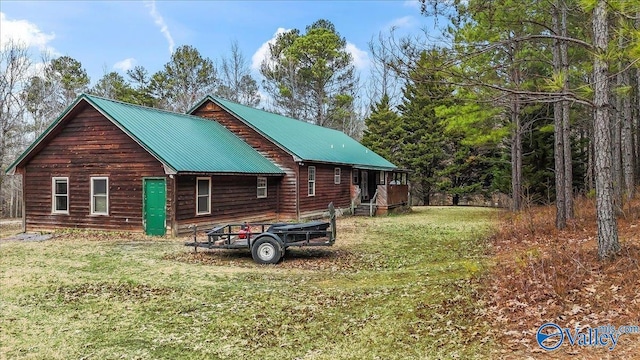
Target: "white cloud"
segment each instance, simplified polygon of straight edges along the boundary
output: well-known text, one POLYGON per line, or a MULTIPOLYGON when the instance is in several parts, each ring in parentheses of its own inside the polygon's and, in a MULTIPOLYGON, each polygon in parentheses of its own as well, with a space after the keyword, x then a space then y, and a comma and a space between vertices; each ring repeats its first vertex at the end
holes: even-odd
POLYGON ((145 6, 150 9, 150 14, 154 20, 155 24, 159 27, 161 32, 168 42, 169 46, 169 50, 170 54, 173 54, 175 44, 171 34, 166 23, 163 18, 157 10, 155 0, 151 1, 145 1, 145 6))
POLYGON ((414 26, 415 22, 413 17, 411 16, 404 16, 406 17, 397 18, 391 21, 387 26, 387 28, 391 29, 406 28, 414 26))
POLYGON ((421 6, 419 1, 417 0, 405 0, 403 4, 404 7, 409 7, 413 8, 420 9, 421 6))
POLYGON ((4 13, 0 12, 0 46, 4 47, 10 40, 29 47, 35 47, 42 51, 47 51, 53 54, 57 54, 57 52, 47 44, 55 38, 55 35, 43 33, 38 27, 38 26, 26 20, 9 20, 4 13))
POLYGON ((362 50, 358 48, 353 44, 347 41, 346 48, 347 52, 351 54, 353 59, 354 65, 358 70, 361 70, 368 67, 370 63, 370 60, 367 52, 362 50))
POLYGON ((276 39, 279 34, 287 32, 291 30, 291 29, 278 28, 274 34, 272 38, 262 44, 258 49, 252 56, 252 60, 251 67, 254 71, 259 71, 261 65, 264 59, 266 59, 269 55, 269 44, 275 44, 276 39))
POLYGON ((114 64, 113 67, 114 69, 119 70, 123 72, 125 72, 128 70, 132 69, 135 65, 137 61, 133 58, 128 58, 114 64))

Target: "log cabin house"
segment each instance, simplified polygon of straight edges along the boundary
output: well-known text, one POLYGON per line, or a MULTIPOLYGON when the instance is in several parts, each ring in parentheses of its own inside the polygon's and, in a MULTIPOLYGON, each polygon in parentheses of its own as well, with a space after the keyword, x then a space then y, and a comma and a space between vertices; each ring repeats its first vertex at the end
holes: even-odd
POLYGON ((395 207, 407 204, 406 173, 341 132, 324 128, 208 96, 195 106, 190 116, 82 94, 27 149, 8 169, 7 173, 21 175, 23 184, 24 206, 23 222, 25 231, 38 231, 65 228, 136 231, 157 235, 186 233, 192 223, 204 228, 226 222, 300 219, 319 215, 330 202, 343 209, 365 208, 370 213, 384 213, 395 207))
POLYGON ((337 208, 349 208, 354 212, 370 215, 383 214, 408 205, 408 196, 407 171, 399 168, 342 132, 246 106, 213 96, 207 96, 193 107, 188 113, 219 122, 285 171, 281 186, 281 191, 291 195, 282 199, 281 213, 286 216, 299 218, 313 216, 325 209, 329 200, 333 201, 337 208))

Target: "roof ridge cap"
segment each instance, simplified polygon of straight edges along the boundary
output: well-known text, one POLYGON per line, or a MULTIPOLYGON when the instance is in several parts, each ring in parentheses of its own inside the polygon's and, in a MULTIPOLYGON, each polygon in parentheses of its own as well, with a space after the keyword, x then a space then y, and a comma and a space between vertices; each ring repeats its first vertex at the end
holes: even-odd
POLYGON ((263 109, 259 109, 251 106, 246 105, 226 99, 222 97, 212 95, 208 94, 203 100, 210 99, 215 101, 219 101, 221 100, 236 105, 241 106, 250 110, 263 112, 267 114, 274 115, 284 118, 284 119, 296 121, 309 125, 314 126, 325 129, 340 133, 348 137, 354 139, 343 131, 336 129, 316 124, 313 123, 306 120, 298 119, 263 109))
POLYGON ((94 98, 115 103, 126 106, 140 108, 146 110, 169 114, 184 117, 207 121, 209 120, 192 114, 178 112, 170 110, 153 107, 138 104, 134 104, 119 100, 104 97, 86 93, 83 93, 79 96, 89 99, 94 98))

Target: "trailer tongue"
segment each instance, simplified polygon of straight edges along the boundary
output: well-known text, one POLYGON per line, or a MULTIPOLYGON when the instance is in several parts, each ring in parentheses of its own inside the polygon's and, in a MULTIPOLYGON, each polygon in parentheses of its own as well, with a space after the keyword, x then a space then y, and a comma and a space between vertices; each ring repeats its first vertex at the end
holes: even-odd
POLYGON ((255 262, 263 264, 274 264, 280 261, 284 255, 287 248, 294 246, 332 246, 336 238, 336 216, 334 206, 331 202, 328 207, 329 211, 329 222, 315 221, 304 223, 281 223, 227 224, 219 226, 205 232, 207 240, 203 242, 197 241, 197 228, 194 227, 193 241, 185 243, 185 246, 193 246, 196 252, 197 248, 218 249, 249 249, 255 262))

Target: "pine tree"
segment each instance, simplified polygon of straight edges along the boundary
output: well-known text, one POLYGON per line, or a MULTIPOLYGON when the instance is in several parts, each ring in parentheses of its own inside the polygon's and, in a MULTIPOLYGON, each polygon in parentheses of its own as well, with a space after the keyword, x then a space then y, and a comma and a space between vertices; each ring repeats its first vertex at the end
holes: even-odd
POLYGON ((460 198, 466 195, 479 194, 486 194, 490 192, 493 179, 493 172, 491 171, 500 154, 497 148, 491 147, 472 146, 466 142, 463 134, 459 133, 457 134, 447 131, 445 145, 448 155, 444 162, 441 170, 437 172, 439 190, 452 196, 452 205, 458 205, 460 198))
POLYGON ((429 205, 431 195, 436 189, 436 184, 438 180, 438 171, 442 168, 445 157, 444 148, 444 124, 442 120, 436 113, 436 108, 448 102, 451 95, 449 87, 443 84, 435 69, 433 61, 439 61, 439 54, 434 50, 428 53, 423 51, 415 67, 409 74, 410 78, 404 90, 404 101, 399 107, 402 117, 403 140, 399 160, 400 165, 412 170, 411 176, 413 184, 418 185, 414 189, 425 205, 429 205))
POLYGON ((295 29, 279 34, 274 43, 270 45, 268 57, 262 62, 260 71, 264 78, 262 85, 264 89, 270 96, 276 112, 321 126, 329 127, 348 132, 353 116, 352 105, 356 95, 357 78, 352 55, 347 50, 347 40, 337 32, 335 27, 330 21, 321 19, 308 26, 304 35, 300 30, 295 29))
POLYGON ((371 114, 365 120, 366 129, 362 139, 362 144, 366 146, 393 163, 399 162, 402 146, 402 140, 404 133, 400 116, 390 108, 390 99, 388 95, 384 94, 379 102, 371 106, 371 114))

